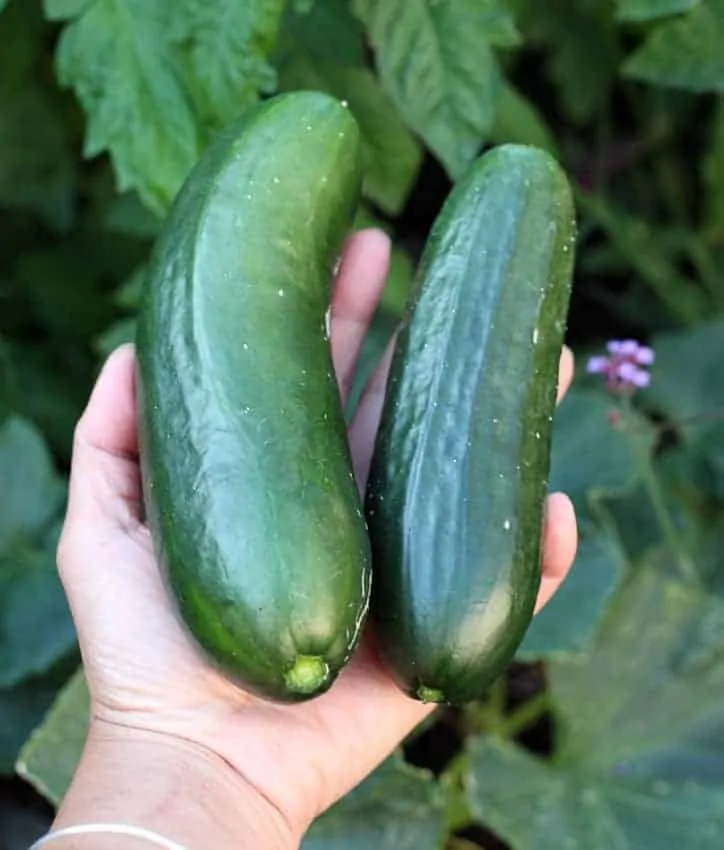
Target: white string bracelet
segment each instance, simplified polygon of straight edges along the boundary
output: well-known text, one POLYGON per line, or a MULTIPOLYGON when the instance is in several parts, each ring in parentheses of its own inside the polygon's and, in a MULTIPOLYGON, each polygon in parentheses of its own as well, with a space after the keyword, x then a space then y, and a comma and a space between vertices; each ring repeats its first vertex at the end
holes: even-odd
POLYGON ((187 850, 183 846, 158 834, 143 828, 120 824, 102 824, 98 823, 74 826, 58 830, 50 833, 41 838, 31 846, 28 850, 39 850, 54 840, 60 838, 94 834, 102 834, 123 836, 144 839, 150 843, 165 850, 187 850))

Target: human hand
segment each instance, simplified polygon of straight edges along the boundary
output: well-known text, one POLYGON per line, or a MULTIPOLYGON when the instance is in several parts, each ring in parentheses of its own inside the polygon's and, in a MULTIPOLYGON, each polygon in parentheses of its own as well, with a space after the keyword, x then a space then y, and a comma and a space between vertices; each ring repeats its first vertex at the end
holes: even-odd
MULTIPOLYGON (((230 766, 282 819, 298 838, 314 818, 368 774, 433 708, 404 696, 378 661, 370 640, 366 638, 331 690, 314 700, 296 705, 276 705, 246 694, 207 664, 179 621, 159 575, 149 530, 141 521, 141 493, 136 432, 133 347, 124 346, 109 357, 76 430, 68 511, 58 554, 60 572, 76 624, 91 696, 91 736, 100 731, 132 740, 139 734, 199 747, 230 766)), ((341 393, 346 399, 363 339, 383 288, 389 261, 389 240, 378 230, 361 231, 348 242, 338 277, 332 307, 332 352, 341 393)), ((566 497, 556 493, 548 499, 544 529, 542 576, 538 609, 551 597, 567 573, 576 551, 576 529, 572 506, 566 497)), ((369 467, 391 353, 391 346, 363 395, 349 433, 357 480, 363 488, 369 467)), ((559 398, 572 378, 572 356, 564 349, 560 365, 559 398)))

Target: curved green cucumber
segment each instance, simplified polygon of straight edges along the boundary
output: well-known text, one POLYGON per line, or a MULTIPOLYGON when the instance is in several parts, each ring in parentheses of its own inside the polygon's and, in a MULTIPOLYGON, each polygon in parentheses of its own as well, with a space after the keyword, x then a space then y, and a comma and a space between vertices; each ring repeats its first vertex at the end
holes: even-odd
POLYGON ((280 701, 302 700, 326 691, 350 656, 360 634, 369 601, 370 553, 362 506, 352 472, 343 413, 334 374, 326 324, 334 267, 359 200, 361 174, 359 130, 348 110, 328 95, 299 92, 268 100, 218 138, 188 178, 170 214, 152 258, 137 330, 139 423, 144 494, 148 519, 167 581, 189 631, 225 675, 263 697, 280 701))
POLYGON ((374 577, 371 614, 380 652, 405 692, 424 701, 461 703, 480 698, 512 657, 531 619, 539 584, 541 523, 549 466, 550 433, 571 283, 575 233, 573 203, 566 178, 551 156, 537 149, 512 145, 496 148, 481 157, 452 192, 434 226, 425 249, 407 317, 395 352, 368 486, 366 507, 373 552, 374 577))

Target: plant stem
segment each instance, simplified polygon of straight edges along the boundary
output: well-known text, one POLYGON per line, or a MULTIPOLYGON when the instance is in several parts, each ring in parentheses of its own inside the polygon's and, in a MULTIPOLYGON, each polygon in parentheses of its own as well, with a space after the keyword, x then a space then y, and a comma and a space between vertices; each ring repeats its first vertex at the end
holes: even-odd
MULTIPOLYGON (((671 553, 675 559, 680 577, 684 582, 699 585, 700 581, 696 568, 682 541, 665 500, 660 483, 652 462, 652 452, 647 440, 635 438, 636 444, 640 473, 661 532, 671 553)), ((630 434, 635 433, 635 425, 633 421, 631 401, 626 397, 621 404, 624 423, 630 434)))
POLYGON ((687 583, 700 584, 699 578, 694 564, 683 545, 663 496, 658 477, 654 471, 649 451, 645 450, 641 454, 641 460, 640 467, 644 483, 658 523, 666 542, 676 561, 681 578, 687 583))
POLYGON ((506 717, 501 726, 500 731, 505 738, 512 739, 539 719, 550 708, 550 697, 548 691, 541 691, 506 717))

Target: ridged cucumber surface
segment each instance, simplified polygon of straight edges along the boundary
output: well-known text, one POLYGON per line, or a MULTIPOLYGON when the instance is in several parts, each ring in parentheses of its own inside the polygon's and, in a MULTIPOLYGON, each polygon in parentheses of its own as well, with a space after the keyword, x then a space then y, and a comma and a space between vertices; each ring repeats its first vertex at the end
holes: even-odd
POLYGON ((511 659, 531 620, 540 581, 540 543, 559 361, 568 309, 574 253, 575 223, 570 188, 565 176, 551 156, 535 148, 507 144, 484 154, 454 188, 432 229, 421 263, 409 310, 396 348, 367 490, 366 508, 373 550, 372 618, 380 653, 407 694, 424 701, 458 703, 479 699, 511 659))
POLYGON ((328 95, 298 92, 270 99, 222 134, 193 170, 172 209, 152 257, 137 330, 139 428, 144 495, 148 519, 169 588, 193 637, 225 675, 263 697, 280 701, 306 700, 329 688, 358 641, 368 606, 370 583, 370 550, 361 502, 352 473, 344 418, 333 370, 327 324, 334 267, 360 198, 360 134, 350 111, 328 95))

